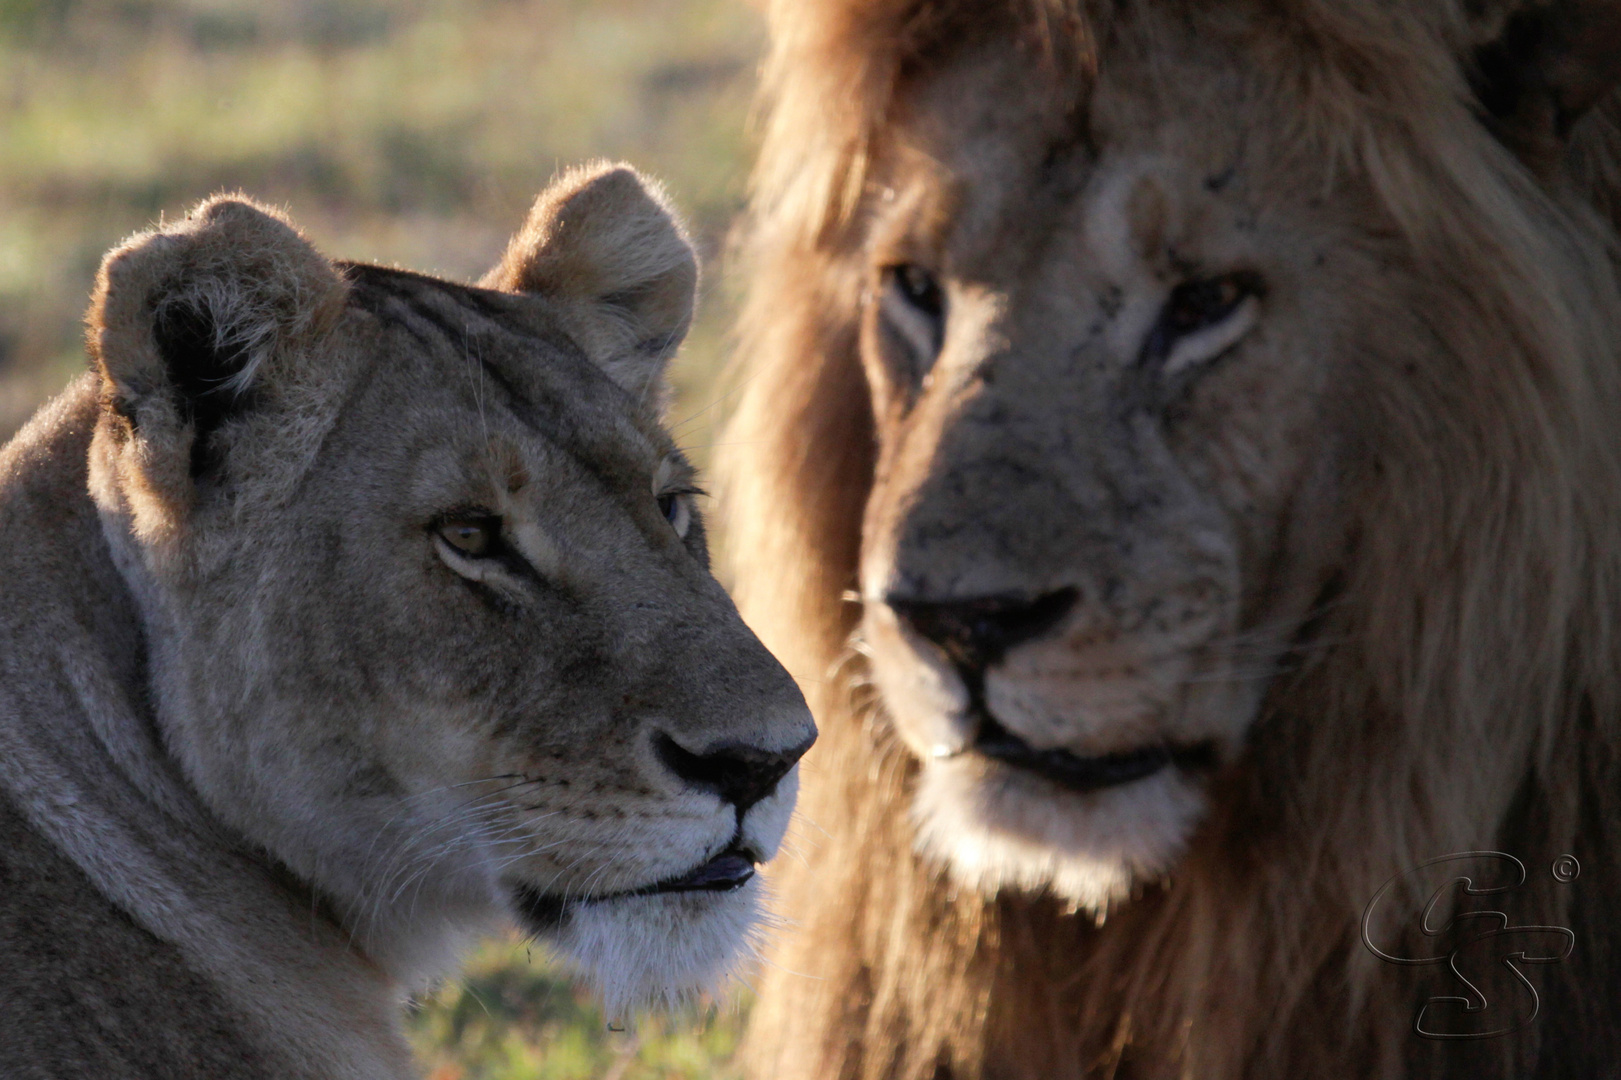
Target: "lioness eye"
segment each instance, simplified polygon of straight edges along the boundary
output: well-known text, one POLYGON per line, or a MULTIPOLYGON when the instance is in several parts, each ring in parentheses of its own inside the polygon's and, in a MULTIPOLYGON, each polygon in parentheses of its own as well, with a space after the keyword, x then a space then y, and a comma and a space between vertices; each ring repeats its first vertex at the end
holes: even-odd
POLYGON ((458 518, 442 522, 437 528, 438 535, 456 551, 468 557, 477 558, 489 555, 495 546, 500 530, 500 518, 492 516, 458 518))
POLYGON ((1185 283, 1174 289, 1165 309, 1165 320, 1169 328, 1179 334, 1187 334, 1227 317, 1248 292, 1233 275, 1218 278, 1185 283))
POLYGON ((684 492, 669 492, 658 497, 660 510, 679 537, 685 538, 691 526, 691 510, 684 492))
POLYGON ((1260 292, 1260 280, 1251 273, 1236 273, 1217 277, 1185 282, 1173 289, 1143 348, 1143 361, 1159 365, 1165 374, 1173 374, 1192 365, 1213 359, 1232 347, 1254 325, 1256 312, 1255 298, 1260 292))
POLYGON ((885 325, 899 336, 915 359, 915 374, 919 377, 926 372, 942 346, 945 312, 945 294, 937 281, 929 272, 914 264, 901 264, 884 269, 880 313, 885 325))

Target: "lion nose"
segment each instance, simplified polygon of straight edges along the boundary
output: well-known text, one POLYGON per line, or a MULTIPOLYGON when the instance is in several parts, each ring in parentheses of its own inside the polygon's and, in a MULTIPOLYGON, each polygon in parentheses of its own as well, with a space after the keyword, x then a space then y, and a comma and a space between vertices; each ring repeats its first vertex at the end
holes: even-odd
POLYGON ((1074 606, 1079 592, 1071 586, 1035 597, 995 596, 937 601, 891 595, 886 602, 913 631, 942 648, 955 663, 966 668, 982 669, 999 661, 1008 649, 1049 632, 1074 606))
POLYGON ((814 734, 797 745, 780 752, 742 744, 722 744, 698 754, 688 750, 660 731, 655 737, 655 746, 661 761, 673 772, 691 785, 710 791, 735 804, 739 812, 745 811, 771 794, 779 783, 815 741, 814 734))

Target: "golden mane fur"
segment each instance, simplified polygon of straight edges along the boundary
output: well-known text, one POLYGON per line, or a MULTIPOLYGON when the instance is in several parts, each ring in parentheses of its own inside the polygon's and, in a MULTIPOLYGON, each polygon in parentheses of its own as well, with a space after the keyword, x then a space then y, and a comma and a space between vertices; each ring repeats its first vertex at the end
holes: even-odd
MULTIPOLYGON (((1616 225, 1621 209, 1621 111, 1613 94, 1578 123, 1562 162, 1509 154, 1479 126, 1458 123, 1468 88, 1455 55, 1507 5, 1349 0, 1281 0, 1224 6, 1255 22, 1272 82, 1298 103, 1290 137, 1322 157, 1326 174, 1364 182, 1439 288, 1473 291, 1470 317, 1438 328, 1455 350, 1495 356, 1468 393, 1415 392, 1400 426, 1378 433, 1403 465, 1357 513, 1360 543, 1342 571, 1338 604, 1313 626, 1307 662, 1272 685, 1262 712, 1266 735, 1219 783, 1210 813, 1173 876, 1094 923, 1039 895, 975 896, 917 853, 906 807, 917 767, 862 686, 862 660, 849 652, 863 514, 875 467, 875 422, 856 341, 865 275, 863 222, 896 97, 960 29, 1025 50, 1084 101, 1114 15, 1082 0, 776 0, 765 84, 766 124, 749 235, 752 290, 740 337, 746 385, 722 464, 743 614, 806 688, 824 734, 803 768, 801 862, 777 873, 790 924, 763 979, 746 1056, 758 1078, 1452 1076, 1542 1075, 1614 1075, 1621 1043, 1609 1021, 1621 996, 1621 938, 1608 922, 1604 898, 1621 895, 1621 685, 1616 618, 1621 609, 1621 298, 1616 287, 1616 225), (1410 1022, 1423 997, 1360 947, 1355 916, 1388 877, 1440 854, 1487 846, 1521 854, 1530 868, 1528 902, 1546 922, 1574 929, 1577 953, 1546 976, 1539 1026, 1513 1039, 1467 1044, 1416 1040, 1410 1022), (1584 871, 1576 887, 1559 886, 1546 870, 1559 853, 1578 855, 1584 871), (1495 756, 1504 745, 1528 748, 1510 776, 1495 756), (1564 1047, 1555 1073, 1543 1047, 1564 1047)), ((1147 3, 1197 20, 1218 5, 1147 3)))

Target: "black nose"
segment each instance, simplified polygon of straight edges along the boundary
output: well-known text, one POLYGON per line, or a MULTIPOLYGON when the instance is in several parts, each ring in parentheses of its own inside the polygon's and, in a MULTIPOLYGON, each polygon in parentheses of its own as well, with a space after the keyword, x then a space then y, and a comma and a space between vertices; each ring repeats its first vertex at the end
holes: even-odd
POLYGON ((655 737, 655 747, 662 762, 677 775, 692 785, 710 791, 735 804, 741 813, 772 793, 781 779, 814 743, 814 735, 798 745, 783 751, 770 751, 747 745, 723 744, 700 754, 689 751, 661 731, 655 737))
POLYGON ((954 662, 966 668, 982 669, 999 661, 1008 649, 1042 635, 1053 628, 1074 606, 1078 594, 1075 588, 1065 588, 1033 598, 998 596, 938 601, 891 595, 886 601, 899 617, 921 636, 941 647, 954 662))

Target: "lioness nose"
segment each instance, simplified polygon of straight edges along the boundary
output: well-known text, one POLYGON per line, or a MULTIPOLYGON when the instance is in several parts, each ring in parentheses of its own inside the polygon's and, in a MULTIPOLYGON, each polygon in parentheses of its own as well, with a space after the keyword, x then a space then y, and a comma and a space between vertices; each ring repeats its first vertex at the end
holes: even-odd
POLYGON ((891 595, 886 601, 899 617, 919 635, 941 647, 954 662, 968 668, 981 669, 997 662, 1012 647, 1040 636, 1053 628, 1074 606, 1078 594, 1075 588, 1065 588, 1033 598, 1000 596, 934 601, 891 595))
POLYGON ((655 736, 655 746, 662 762, 677 775, 692 785, 714 792, 743 811, 770 795, 780 781, 811 746, 815 735, 784 751, 773 751, 742 744, 722 744, 699 754, 686 749, 662 732, 655 736))

